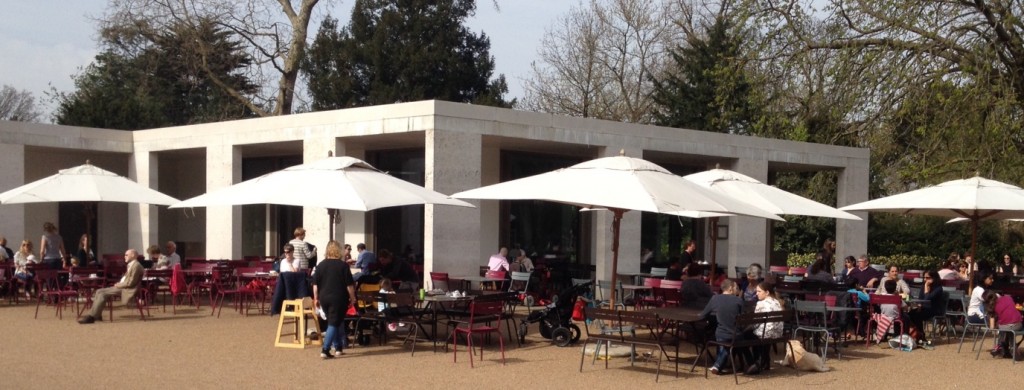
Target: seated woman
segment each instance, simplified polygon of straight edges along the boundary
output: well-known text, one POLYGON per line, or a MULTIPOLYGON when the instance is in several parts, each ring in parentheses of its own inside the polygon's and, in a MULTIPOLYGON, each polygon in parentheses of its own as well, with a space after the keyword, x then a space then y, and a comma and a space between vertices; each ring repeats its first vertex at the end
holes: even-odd
MULTIPOLYGON (((736 318, 743 310, 743 300, 738 296, 739 292, 735 283, 727 279, 722 284, 722 293, 712 297, 700 315, 700 319, 704 320, 713 315, 717 321, 717 326, 715 332, 716 341, 727 342, 742 336, 735 327, 736 318)), ((730 362, 728 349, 719 346, 716 360, 710 371, 717 375, 726 374, 730 368, 726 365, 730 362)), ((735 349, 741 353, 747 362, 753 361, 747 348, 735 349)), ((747 369, 753 371, 753 367, 747 369)))
POLYGON ((855 264, 856 260, 853 256, 846 256, 844 259, 844 268, 840 271, 839 276, 841 281, 845 281, 849 273, 855 268, 855 264))
MULTIPOLYGON (((995 291, 989 290, 984 293, 984 306, 988 315, 988 326, 993 329, 1006 330, 1018 331, 1022 329, 1022 315, 1016 308, 1012 297, 1008 295, 999 296, 995 291)), ((1008 333, 1002 333, 997 343, 990 353, 994 357, 1012 358, 1012 351, 1009 349, 1016 347, 1012 343, 1016 337, 1012 334, 1008 333)))
POLYGON ((826 265, 825 260, 820 253, 805 275, 806 279, 819 281, 827 283, 831 283, 833 280, 831 273, 825 269, 826 265))
POLYGON ((942 298, 944 293, 938 271, 933 269, 928 271, 924 276, 924 283, 918 295, 917 299, 924 299, 929 301, 929 304, 923 305, 912 309, 909 313, 910 321, 917 330, 919 337, 916 343, 923 349, 930 350, 934 348, 924 332, 924 321, 932 319, 935 315, 945 312, 941 306, 944 303, 942 298))
MULTIPOLYGON (((755 308, 755 313, 779 311, 783 310, 783 302, 779 297, 775 290, 775 285, 771 283, 762 282, 757 285, 756 290, 758 301, 755 308)), ((763 345, 755 348, 753 352, 754 358, 754 362, 750 365, 745 373, 751 375, 770 368, 771 361, 769 351, 769 346, 763 345)), ((749 332, 748 337, 752 337, 764 339, 773 339, 782 337, 784 327, 782 322, 772 322, 774 323, 760 324, 749 332)))
POLYGON ((680 289, 680 294, 684 304, 691 306, 695 306, 699 307, 705 305, 714 294, 708 285, 702 280, 702 271, 700 266, 696 264, 691 264, 686 267, 686 273, 687 277, 682 281, 680 289))
POLYGON ((983 307, 984 300, 983 296, 986 291, 994 282, 994 278, 985 270, 975 272, 975 286, 971 293, 967 311, 967 321, 974 324, 984 324, 988 322, 983 307))
POLYGON ((763 268, 759 263, 753 263, 747 267, 745 278, 739 280, 739 288, 741 292, 741 296, 744 301, 751 302, 755 302, 759 300, 757 293, 757 286, 764 281, 762 276, 763 268))
POLYGON ((298 272, 298 262, 294 255, 294 248, 292 244, 284 244, 283 249, 284 255, 280 261, 279 268, 279 272, 283 273, 286 272, 298 272))
POLYGON ((34 279, 34 274, 28 270, 28 264, 38 264, 41 262, 33 255, 32 244, 30 240, 23 240, 19 249, 14 256, 15 271, 14 276, 21 281, 25 286, 25 292, 26 298, 32 298, 29 289, 32 284, 30 281, 34 279))

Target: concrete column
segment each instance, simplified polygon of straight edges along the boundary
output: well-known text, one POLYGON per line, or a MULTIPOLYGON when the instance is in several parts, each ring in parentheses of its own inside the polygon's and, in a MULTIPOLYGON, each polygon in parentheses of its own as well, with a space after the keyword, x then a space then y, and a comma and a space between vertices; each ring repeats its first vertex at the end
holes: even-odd
MULTIPOLYGON (((484 264, 492 254, 497 253, 500 246, 510 246, 511 243, 501 241, 499 225, 500 221, 500 200, 481 200, 478 205, 480 216, 480 231, 478 263, 484 264)), ((500 148, 492 146, 483 146, 481 157, 481 181, 479 186, 485 186, 500 183, 500 148)))
MULTIPOLYGON (((159 231, 157 206, 145 204, 129 204, 128 209, 128 246, 137 249, 141 254, 151 244, 157 244, 159 231)), ((154 152, 138 151, 132 155, 129 161, 128 176, 143 185, 158 190, 159 177, 158 158, 154 152)))
MULTIPOLYGON (((13 144, 0 144, 0 166, 4 167, 0 172, 0 188, 12 189, 25 184, 25 146, 13 144)), ((25 206, 20 204, 12 204, 0 207, 0 234, 4 234, 8 241, 8 247, 14 249, 19 246, 22 239, 29 237, 27 228, 25 224, 25 206)), ((38 230, 38 226, 34 226, 32 231, 38 230)))
MULTIPOLYGON (((762 218, 748 217, 731 217, 720 219, 719 226, 726 225, 725 229, 720 226, 719 231, 728 230, 728 240, 719 239, 718 244, 719 251, 717 260, 717 264, 724 266, 727 274, 731 274, 734 266, 744 267, 756 262, 767 268, 768 255, 766 246, 767 238, 767 220, 762 218), (727 249, 723 259, 722 255, 722 249, 727 249)), ((739 159, 732 164, 730 169, 751 177, 763 183, 767 183, 768 169, 766 159, 739 159)))
MULTIPOLYGON (((858 160, 850 159, 847 167, 839 172, 837 187, 837 208, 869 200, 868 188, 869 184, 869 163, 868 159, 858 160)), ((856 257, 867 252, 868 212, 852 212, 864 220, 860 221, 836 219, 836 273, 843 265, 842 258, 849 255, 856 257)))
MULTIPOLYGON (((426 205, 424 219, 424 271, 426 275, 435 270, 456 275, 473 273, 481 263, 481 209, 439 205, 426 205)), ((425 188, 447 194, 480 187, 482 182, 482 139, 481 135, 434 129, 428 129, 425 134, 425 188)), ((475 205, 480 206, 481 201, 470 201, 475 205)), ((426 281, 429 286, 429 276, 426 281)))
MULTIPOLYGON (((207 208, 206 235, 206 256, 210 259, 236 259, 241 258, 241 206, 216 206, 207 208)), ((241 154, 237 146, 231 145, 219 145, 207 147, 206 165, 207 177, 206 191, 208 192, 233 185, 241 180, 241 154)))
MULTIPOLYGON (((603 280, 610 281, 612 273, 612 246, 613 236, 612 231, 613 213, 606 211, 586 211, 593 214, 592 249, 597 280, 603 280)), ((620 223, 618 265, 618 272, 640 272, 640 266, 639 260, 641 231, 641 212, 628 210, 624 214, 620 223)), ((621 147, 604 147, 599 153, 598 158, 604 157, 619 156, 621 147)), ((625 155, 630 157, 643 158, 642 149, 625 149, 625 155)))
MULTIPOLYGON (((326 208, 318 207, 303 207, 303 220, 302 224, 306 231, 306 241, 316 245, 321 259, 323 258, 322 254, 329 239, 330 219, 326 208)), ((319 138, 308 138, 303 140, 303 162, 309 164, 327 158, 329 151, 333 156, 338 156, 338 140, 334 137, 321 137, 319 138)), ((336 233, 336 237, 341 237, 336 233)))

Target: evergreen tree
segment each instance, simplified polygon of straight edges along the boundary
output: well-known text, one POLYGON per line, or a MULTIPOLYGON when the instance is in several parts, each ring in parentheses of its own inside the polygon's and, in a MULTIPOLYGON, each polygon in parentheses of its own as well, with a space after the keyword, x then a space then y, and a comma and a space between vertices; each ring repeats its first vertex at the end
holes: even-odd
POLYGON ((84 72, 75 77, 76 89, 73 93, 56 95, 57 104, 56 120, 59 124, 131 130, 219 121, 253 116, 252 112, 217 85, 230 85, 234 90, 252 94, 258 88, 238 71, 248 65, 250 61, 230 32, 220 29, 212 22, 206 21, 200 29, 201 36, 194 36, 184 27, 156 34, 147 33, 145 28, 129 31, 105 32, 104 42, 107 47, 84 72), (212 71, 208 74, 203 67, 212 71))
POLYGON ((671 51, 676 69, 661 80, 655 80, 654 100, 658 108, 654 114, 659 125, 733 134, 749 134, 751 125, 758 120, 756 105, 752 103, 752 87, 745 74, 739 38, 731 32, 731 25, 727 15, 718 15, 706 30, 706 37, 691 36, 687 40, 687 44, 671 51))
POLYGON ((350 24, 339 31, 336 20, 327 20, 322 24, 301 68, 307 74, 313 110, 324 110, 430 99, 509 107, 513 103, 503 100, 508 86, 503 75, 493 79, 494 59, 489 53, 490 43, 486 35, 472 33, 463 22, 475 12, 475 0, 357 0, 353 9, 350 24))

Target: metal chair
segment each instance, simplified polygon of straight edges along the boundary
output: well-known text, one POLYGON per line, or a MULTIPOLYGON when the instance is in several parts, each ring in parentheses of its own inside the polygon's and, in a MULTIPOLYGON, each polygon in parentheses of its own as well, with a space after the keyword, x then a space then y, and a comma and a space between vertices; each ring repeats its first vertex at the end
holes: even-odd
POLYGON ((529 272, 517 272, 513 271, 511 275, 511 281, 508 292, 513 292, 521 295, 521 300, 526 307, 531 307, 534 303, 534 298, 528 294, 529 285, 532 274, 529 272))
POLYGON ((821 356, 823 360, 827 360, 827 354, 829 343, 829 337, 836 338, 836 343, 833 344, 838 359, 841 359, 840 343, 838 341, 840 330, 838 326, 830 324, 829 319, 830 315, 827 309, 825 301, 819 301, 815 302, 809 301, 795 300, 794 307, 795 318, 797 326, 793 333, 793 338, 796 338, 801 331, 811 333, 816 341, 819 336, 823 339, 824 343, 821 356))
MULTIPOLYGON (((957 352, 960 354, 967 332, 972 329, 974 330, 974 336, 971 350, 974 351, 979 333, 981 331, 986 327, 986 323, 973 323, 969 321, 966 312, 968 307, 969 297, 965 296, 961 296, 961 306, 964 311, 964 320, 963 322, 964 326, 957 352)), ((946 315, 949 315, 948 311, 946 315)))
MULTIPOLYGON (((610 302, 609 298, 613 296, 620 298, 622 297, 622 285, 621 281, 617 281, 614 291, 612 291, 611 281, 598 280, 596 284, 596 307, 601 307, 608 306, 610 302)), ((614 307, 621 307, 622 310, 626 310, 625 304, 619 299, 617 299, 614 307)))

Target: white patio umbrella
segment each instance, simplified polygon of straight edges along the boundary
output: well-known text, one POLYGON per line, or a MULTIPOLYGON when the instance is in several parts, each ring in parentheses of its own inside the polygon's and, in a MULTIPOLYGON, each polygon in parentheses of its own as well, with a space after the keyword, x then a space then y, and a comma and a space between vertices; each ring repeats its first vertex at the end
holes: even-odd
POLYGON ((91 201, 139 203, 158 205, 168 205, 178 202, 178 200, 132 180, 95 166, 87 161, 85 165, 59 170, 57 174, 15 188, 0 194, 0 204, 40 203, 45 202, 70 202, 74 201, 87 202, 91 201))
MULTIPOLYGON (((685 176, 684 178, 713 191, 730 196, 777 215, 799 215, 856 220, 862 220, 857 216, 763 183, 753 178, 734 171, 718 168, 685 176)), ((717 241, 717 228, 718 216, 711 216, 711 230, 712 244, 711 253, 712 273, 715 268, 715 245, 717 241)))
MULTIPOLYGON (((619 238, 619 227, 623 213, 632 210, 661 213, 697 211, 737 214, 780 220, 777 216, 725 195, 717 194, 675 175, 661 167, 645 160, 621 156, 596 159, 550 172, 457 193, 452 197, 474 199, 534 200, 543 200, 569 204, 590 208, 605 208, 613 213, 612 267, 611 284, 616 284, 619 238)), ((611 301, 614 305, 614 293, 611 301)))
POLYGON ((1017 186, 977 176, 972 178, 955 180, 891 196, 846 206, 839 209, 846 211, 873 211, 906 214, 931 215, 941 217, 962 217, 970 221, 972 226, 972 237, 971 254, 974 258, 976 247, 978 222, 982 220, 1024 218, 1024 190, 1017 186))
MULTIPOLYGON (((95 166, 87 160, 86 164, 70 168, 59 170, 57 174, 14 188, 0 194, 0 204, 12 204, 58 202, 113 202, 167 205, 178 202, 176 199, 132 180, 95 166)), ((86 234, 91 234, 91 223, 87 220, 92 218, 91 206, 86 206, 86 234)))
MULTIPOLYGON (((468 203, 402 180, 379 170, 363 161, 350 156, 333 157, 280 170, 171 205, 170 208, 198 207, 258 204, 270 204, 327 208, 358 211, 367 211, 387 207, 423 204, 436 204, 469 207, 475 207, 468 203)), ((331 234, 333 239, 333 213, 331 213, 331 234)))

